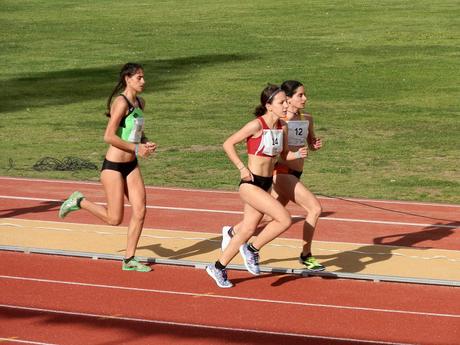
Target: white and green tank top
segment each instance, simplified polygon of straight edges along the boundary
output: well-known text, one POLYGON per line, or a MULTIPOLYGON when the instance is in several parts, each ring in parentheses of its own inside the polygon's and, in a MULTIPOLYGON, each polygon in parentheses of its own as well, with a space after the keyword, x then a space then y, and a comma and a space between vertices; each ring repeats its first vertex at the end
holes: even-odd
MULTIPOLYGON (((140 143, 144 129, 144 118, 142 108, 140 107, 134 107, 130 102, 125 95, 121 94, 128 103, 128 114, 123 117, 117 130, 116 134, 123 140, 134 143, 140 143)), ((137 103, 141 106, 141 101, 137 98, 137 103)))

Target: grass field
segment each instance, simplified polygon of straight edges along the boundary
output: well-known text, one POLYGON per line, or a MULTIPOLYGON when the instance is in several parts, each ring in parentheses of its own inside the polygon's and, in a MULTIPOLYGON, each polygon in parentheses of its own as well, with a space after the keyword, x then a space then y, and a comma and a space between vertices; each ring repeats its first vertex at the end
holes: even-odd
POLYGON ((260 91, 267 82, 279 83, 286 79, 299 79, 306 84, 309 96, 308 110, 315 116, 317 134, 324 139, 324 149, 311 154, 302 180, 316 193, 327 195, 460 203, 460 125, 460 8, 457 0, 434 1, 334 1, 330 0, 298 1, 141 1, 133 2, 103 1, 21 1, 3 0, 0 15, 0 115, 0 175, 90 180, 98 180, 99 170, 57 171, 35 171, 33 165, 42 158, 49 156, 61 160, 68 156, 75 156, 100 166, 106 147, 102 139, 106 123, 103 113, 106 100, 116 82, 118 70, 127 61, 144 63, 148 86, 143 96, 147 103, 146 134, 160 145, 156 156, 142 163, 146 184, 236 190, 239 174, 224 155, 221 145, 225 138, 252 118, 251 111, 257 104, 260 91))

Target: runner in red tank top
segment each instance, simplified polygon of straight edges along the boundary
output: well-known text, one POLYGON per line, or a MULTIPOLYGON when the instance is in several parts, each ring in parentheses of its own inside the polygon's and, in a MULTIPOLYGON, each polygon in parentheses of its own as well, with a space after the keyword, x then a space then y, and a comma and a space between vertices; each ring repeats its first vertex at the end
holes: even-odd
MULTIPOLYGON (((300 82, 291 80, 283 83, 281 87, 287 96, 288 104, 287 116, 285 118, 288 123, 288 139, 289 151, 297 156, 297 159, 292 160, 288 160, 279 159, 275 166, 273 182, 273 187, 271 194, 285 206, 291 201, 303 208, 307 214, 304 222, 303 231, 303 242, 302 251, 299 256, 299 262, 305 266, 309 271, 321 271, 326 268, 320 264, 312 254, 312 242, 317 222, 321 214, 322 210, 320 203, 313 193, 303 184, 300 178, 302 174, 307 147, 311 150, 316 151, 322 147, 322 141, 314 135, 313 118, 310 114, 303 114, 301 112, 305 106, 307 100, 304 87, 300 82)), ((226 247, 232 236, 239 231, 242 224, 241 222, 234 226, 223 226, 222 231, 223 236, 222 243, 222 250, 226 247)), ((260 228, 264 226, 268 220, 265 219, 261 221, 260 228)))
POLYGON ((219 287, 226 288, 234 286, 227 278, 226 267, 239 251, 243 256, 246 267, 251 274, 259 275, 258 251, 266 244, 288 229, 291 224, 291 218, 285 207, 269 194, 273 179, 273 167, 279 156, 286 160, 295 159, 294 154, 288 157, 287 134, 286 124, 281 119, 286 115, 287 105, 285 93, 278 86, 270 85, 262 91, 260 104, 256 109, 255 114, 258 118, 250 122, 227 139, 223 146, 229 158, 240 172, 241 180, 239 190, 240 196, 244 203, 244 215, 242 225, 220 257, 216 262, 207 266, 206 271, 215 281, 219 287), (253 243, 245 243, 251 238, 264 214, 268 215, 271 220, 253 243), (234 147, 245 139, 247 143, 248 155, 248 165, 244 165, 234 147))

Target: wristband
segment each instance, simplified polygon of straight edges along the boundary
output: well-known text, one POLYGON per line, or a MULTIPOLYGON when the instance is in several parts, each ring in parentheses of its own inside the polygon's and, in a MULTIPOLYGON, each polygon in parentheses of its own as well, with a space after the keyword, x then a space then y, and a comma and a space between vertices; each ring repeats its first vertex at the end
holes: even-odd
POLYGON ((295 152, 295 157, 298 159, 302 158, 300 151, 301 150, 299 150, 295 152))
POLYGON ((139 149, 139 144, 136 144, 135 147, 135 155, 137 158, 139 149))

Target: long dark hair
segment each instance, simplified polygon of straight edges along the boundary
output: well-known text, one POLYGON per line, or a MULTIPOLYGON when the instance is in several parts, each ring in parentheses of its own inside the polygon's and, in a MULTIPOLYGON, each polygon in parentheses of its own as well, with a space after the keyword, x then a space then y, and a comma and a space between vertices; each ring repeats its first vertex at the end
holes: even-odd
POLYGON ((267 111, 266 104, 271 104, 273 100, 275 95, 280 92, 283 91, 279 86, 272 84, 268 84, 264 89, 261 94, 260 97, 260 104, 255 108, 254 115, 257 117, 264 115, 267 111))
POLYGON ((298 81, 294 80, 287 80, 281 84, 281 89, 285 92, 286 96, 291 97, 293 96, 298 88, 304 85, 298 81))
POLYGON ((126 81, 125 77, 127 76, 130 77, 137 73, 139 70, 143 70, 143 66, 137 63, 126 63, 122 68, 120 72, 118 82, 116 85, 107 101, 106 109, 106 113, 105 113, 107 117, 110 117, 110 111, 112 100, 115 94, 119 94, 126 86, 126 81))

